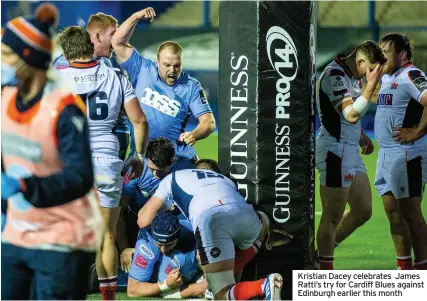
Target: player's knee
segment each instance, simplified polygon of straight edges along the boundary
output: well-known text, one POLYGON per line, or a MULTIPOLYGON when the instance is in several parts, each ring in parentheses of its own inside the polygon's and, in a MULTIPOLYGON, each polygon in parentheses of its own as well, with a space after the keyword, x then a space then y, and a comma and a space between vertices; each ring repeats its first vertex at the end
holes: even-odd
POLYGON ((357 224, 361 225, 368 221, 371 218, 372 214, 372 207, 367 207, 369 206, 361 208, 358 211, 355 219, 357 224))
POLYGON ((206 279, 208 283, 208 287, 211 291, 217 300, 218 299, 224 299, 220 296, 224 294, 226 289, 227 289, 236 283, 235 280, 233 270, 227 270, 225 271, 218 272, 212 273, 205 273, 206 279))

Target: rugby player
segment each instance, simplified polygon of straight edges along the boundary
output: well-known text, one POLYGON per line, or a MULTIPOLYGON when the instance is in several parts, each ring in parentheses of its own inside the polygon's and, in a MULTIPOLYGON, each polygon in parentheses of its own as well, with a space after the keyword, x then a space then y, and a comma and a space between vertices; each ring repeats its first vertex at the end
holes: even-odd
POLYGON ((118 156, 119 144, 117 138, 112 131, 119 117, 120 112, 123 107, 135 129, 136 159, 142 167, 148 138, 148 124, 139 102, 129 81, 121 72, 108 66, 101 60, 93 60, 94 47, 86 30, 78 26, 69 26, 59 35, 58 40, 63 49, 65 57, 71 65, 67 68, 58 70, 59 74, 66 80, 72 79, 74 91, 86 102, 93 164, 95 176, 95 182, 99 193, 101 209, 104 219, 104 226, 105 230, 103 244, 96 261, 98 278, 103 299, 109 300, 114 299, 117 285, 118 255, 115 241, 117 224, 120 213, 120 201, 123 182, 122 172, 123 162, 118 156))
POLYGON ((191 297, 205 296, 207 285, 206 281, 195 283, 200 273, 196 257, 196 249, 194 237, 190 223, 186 220, 180 220, 173 214, 166 212, 158 215, 154 218, 151 227, 140 230, 137 242, 134 249, 132 264, 130 268, 129 273, 127 292, 129 297, 140 297, 159 296, 177 299, 191 297))
POLYGON ((390 229, 397 256, 397 265, 399 269, 412 269, 411 242, 414 253, 414 269, 427 269, 427 226, 421 208, 421 202, 427 177, 427 144, 423 137, 427 131, 427 80, 424 72, 413 65, 413 47, 407 36, 397 33, 390 33, 381 38, 380 44, 387 61, 384 67, 380 90, 377 101, 377 109, 375 119, 375 137, 380 147, 376 169, 375 186, 378 193, 382 197, 385 210, 390 223, 390 229))
POLYGON ((363 154, 370 154, 373 150, 372 142, 363 132, 359 121, 369 108, 369 102, 375 90, 381 74, 382 66, 385 60, 379 45, 373 41, 366 41, 357 46, 351 54, 346 57, 339 55, 325 68, 321 75, 317 86, 316 97, 321 123, 321 128, 316 145, 316 166, 320 175, 320 192, 322 204, 322 214, 317 234, 318 259, 319 269, 333 269, 334 251, 336 244, 341 242, 371 217, 372 211, 372 199, 369 180, 359 152, 359 144, 363 154), (366 75, 367 84, 362 92, 362 79, 366 75), (350 206, 350 211, 344 214, 347 202, 350 206))
POLYGON ((147 8, 130 16, 117 30, 112 39, 112 45, 117 56, 127 73, 145 112, 150 126, 150 139, 163 136, 168 138, 176 144, 176 156, 196 161, 197 157, 193 146, 196 142, 209 136, 216 128, 215 121, 205 93, 198 81, 182 71, 184 49, 177 43, 172 41, 168 41, 161 44, 157 52, 157 63, 140 55, 136 49, 128 43, 139 20, 150 20, 156 16, 153 8, 147 8), (192 132, 184 132, 187 121, 191 114, 199 120, 198 126, 192 132))
POLYGON ((259 248, 259 244, 265 239, 269 226, 269 219, 264 213, 255 211, 251 204, 247 203, 239 193, 234 183, 222 175, 207 169, 185 169, 168 175, 163 179, 155 193, 140 211, 138 217, 138 223, 141 228, 150 225, 154 217, 160 212, 164 212, 174 204, 190 221, 196 238, 197 248, 201 261, 202 268, 207 281, 209 290, 214 294, 215 299, 227 300, 246 300, 259 295, 263 296, 268 300, 280 300, 280 294, 283 283, 281 275, 275 273, 259 280, 236 283, 235 276, 235 260, 241 262, 243 257, 248 261, 255 256, 254 247, 259 248), (240 249, 240 253, 235 253, 235 246, 240 249), (236 254, 241 258, 236 258, 236 254))

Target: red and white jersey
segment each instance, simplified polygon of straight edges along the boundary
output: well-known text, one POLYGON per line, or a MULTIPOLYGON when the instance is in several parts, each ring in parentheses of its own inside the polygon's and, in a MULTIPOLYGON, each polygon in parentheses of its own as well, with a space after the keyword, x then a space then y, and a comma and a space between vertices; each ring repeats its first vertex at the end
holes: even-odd
POLYGON ((127 78, 122 74, 120 70, 109 66, 102 60, 96 60, 88 62, 74 62, 67 68, 56 71, 65 79, 70 82, 74 93, 80 96, 82 100, 86 103, 91 147, 92 153, 96 155, 117 157, 119 150, 119 143, 115 133, 115 127, 124 103, 136 97, 135 91, 127 78))
POLYGON ((316 100, 321 123, 320 134, 325 137, 330 138, 336 141, 351 144, 358 145, 361 132, 360 119, 355 125, 347 122, 342 112, 347 107, 353 103, 355 99, 361 95, 363 82, 361 80, 353 78, 351 73, 347 66, 342 61, 340 57, 336 57, 334 61, 327 65, 320 77, 317 85, 316 100))
POLYGON ((420 145, 425 145, 426 141, 422 138, 413 143, 401 144, 393 138, 394 127, 412 128, 418 126, 422 118, 424 108, 420 103, 422 97, 427 91, 427 79, 424 73, 410 63, 404 66, 391 75, 384 75, 381 79, 381 86, 377 100, 377 109, 375 119, 375 137, 380 147, 384 148, 397 147, 401 147, 405 148, 420 145))

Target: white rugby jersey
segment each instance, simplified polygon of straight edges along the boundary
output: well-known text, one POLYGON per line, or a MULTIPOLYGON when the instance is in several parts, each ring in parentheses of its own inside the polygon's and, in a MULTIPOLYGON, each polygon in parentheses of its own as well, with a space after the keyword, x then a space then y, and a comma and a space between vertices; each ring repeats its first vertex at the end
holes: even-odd
POLYGON ((123 104, 136 97, 135 91, 126 77, 120 71, 120 69, 108 67, 103 60, 94 60, 89 62, 74 62, 67 68, 58 70, 61 76, 72 82, 74 93, 79 95, 86 104, 90 138, 91 149, 93 154, 109 155, 117 157, 119 150, 119 142, 114 132, 123 104))
POLYGON ((196 169, 185 169, 171 173, 161 181, 158 188, 153 196, 159 198, 164 201, 166 207, 169 208, 173 202, 188 219, 192 222, 199 217, 202 213, 211 208, 232 203, 242 203, 246 202, 244 198, 239 193, 234 183, 226 177, 210 170, 196 169))
POLYGON ((352 104, 355 99, 361 95, 362 91, 362 81, 358 79, 353 78, 351 72, 343 62, 340 56, 337 56, 334 61, 327 65, 320 77, 316 89, 316 99, 321 125, 320 133, 324 136, 334 138, 337 142, 341 142, 358 145, 361 133, 360 119, 355 125, 347 122, 342 112, 347 107, 352 104))
POLYGON ((386 148, 393 147, 410 147, 414 145, 421 145, 425 144, 425 139, 420 139, 412 143, 402 145, 392 137, 394 132, 393 128, 396 127, 410 128, 418 126, 422 118, 424 108, 420 103, 421 98, 427 91, 427 80, 424 73, 410 63, 404 66, 391 75, 383 75, 381 79, 381 88, 377 100, 377 108, 375 118, 375 137, 380 147, 386 148))

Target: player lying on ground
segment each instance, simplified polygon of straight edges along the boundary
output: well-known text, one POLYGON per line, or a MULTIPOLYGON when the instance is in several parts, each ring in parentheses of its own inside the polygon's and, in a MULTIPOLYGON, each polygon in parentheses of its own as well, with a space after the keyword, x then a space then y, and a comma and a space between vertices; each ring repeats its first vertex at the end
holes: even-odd
POLYGON ((378 44, 372 40, 361 43, 348 57, 338 56, 325 68, 320 77, 317 87, 317 102, 321 123, 321 129, 317 139, 316 148, 316 166, 320 175, 320 192, 322 204, 322 214, 317 234, 318 260, 320 269, 333 269, 334 253, 334 248, 371 217, 372 211, 372 199, 369 180, 359 152, 359 144, 363 154, 372 154, 374 145, 361 129, 360 120, 369 108, 369 102, 376 88, 385 59, 378 44), (361 78, 366 76, 367 83, 363 91, 361 78), (343 213, 348 202, 351 210, 345 214, 343 213))
POLYGON ((65 57, 71 65, 67 68, 58 70, 59 75, 66 81, 71 78, 74 92, 86 103, 93 164, 95 176, 95 181, 99 195, 105 230, 103 244, 97 256, 97 272, 100 283, 100 289, 104 299, 114 299, 117 282, 118 260, 118 255, 115 243, 117 223, 120 213, 120 201, 123 182, 122 172, 123 162, 118 156, 119 148, 118 140, 113 133, 113 129, 119 118, 120 112, 123 106, 135 130, 135 140, 137 153, 135 159, 142 169, 145 152, 148 141, 148 124, 139 102, 129 81, 121 72, 110 67, 102 60, 93 60, 94 46, 87 31, 80 26, 69 26, 59 35, 58 40, 63 49, 65 57))
MULTIPOLYGON (((138 224, 142 228, 150 225, 154 217, 160 212, 164 212, 174 204, 190 221, 195 234, 198 252, 200 256, 202 268, 209 287, 216 299, 225 299, 246 300, 256 296, 262 295, 268 300, 280 300, 280 293, 282 285, 282 277, 278 274, 271 274, 261 280, 236 283, 234 273, 236 264, 242 270, 244 265, 255 256, 255 249, 263 240, 269 228, 269 218, 261 212, 259 217, 251 205, 237 191, 235 184, 224 176, 208 169, 188 169, 174 172, 163 179, 156 192, 138 214, 138 224), (235 254, 235 245, 239 248, 241 252, 235 254)), ((216 169, 213 165, 210 169, 216 169)))
MULTIPOLYGON (((116 69, 122 71, 120 65, 117 61, 114 52, 112 51, 111 40, 118 26, 118 21, 113 16, 104 14, 100 12, 89 17, 86 29, 94 46, 93 58, 96 59, 103 60, 106 65, 116 69)), ((128 147, 130 141, 128 123, 129 121, 123 109, 122 110, 116 123, 115 129, 114 131, 119 140, 120 151, 119 152, 119 158, 124 160, 128 147)), ((65 69, 69 67, 69 63, 66 59, 63 54, 54 60, 53 64, 53 68, 57 70, 65 69)))
POLYGON ((157 52, 157 63, 140 55, 136 49, 128 43, 139 20, 152 20, 156 14, 152 8, 147 8, 130 16, 118 29, 112 38, 112 45, 116 54, 127 73, 145 112, 150 126, 150 139, 163 136, 172 140, 176 145, 176 156, 186 158, 195 161, 197 157, 193 145, 198 141, 209 136, 216 128, 214 117, 203 89, 198 81, 182 71, 183 57, 184 53, 182 47, 176 42, 168 41, 161 44, 157 52), (189 115, 193 115, 199 122, 198 126, 191 132, 184 132, 189 115))
POLYGON ((129 271, 127 292, 129 297, 142 297, 159 296, 167 298, 181 298, 205 296, 207 285, 206 281, 195 283, 200 276, 200 272, 196 257, 196 246, 191 226, 188 220, 180 220, 171 213, 161 213, 154 218, 151 227, 141 229, 139 233, 137 242, 134 249, 133 259, 130 268, 125 266, 121 268, 129 271))
POLYGON ((414 252, 414 269, 427 269, 427 226, 421 208, 421 202, 427 178, 427 143, 423 138, 427 130, 427 80, 424 73, 413 65, 413 48, 407 36, 396 33, 390 33, 381 38, 380 44, 387 61, 384 67, 384 73, 377 102, 377 110, 375 118, 375 136, 380 148, 377 162, 375 184, 378 194, 382 196, 385 211, 390 223, 390 229, 396 252, 398 269, 412 269, 412 263, 411 248, 414 252))

